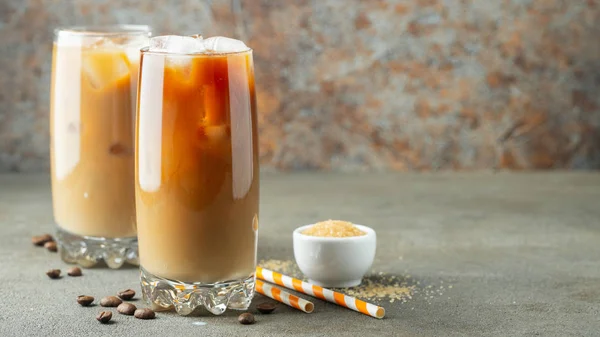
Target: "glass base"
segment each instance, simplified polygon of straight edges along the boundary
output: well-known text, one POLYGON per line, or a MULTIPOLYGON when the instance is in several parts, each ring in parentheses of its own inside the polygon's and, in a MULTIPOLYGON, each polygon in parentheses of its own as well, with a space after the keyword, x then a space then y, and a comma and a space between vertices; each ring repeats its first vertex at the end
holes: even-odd
POLYGON ((63 261, 67 263, 76 264, 86 268, 93 267, 103 260, 109 268, 116 269, 120 268, 126 263, 137 266, 139 265, 138 248, 137 237, 127 238, 110 238, 83 236, 73 234, 58 228, 56 234, 56 238, 60 255, 63 261))
POLYGON ((186 283, 163 278, 153 275, 141 267, 141 287, 144 300, 156 311, 172 310, 174 308, 177 313, 184 316, 189 315, 196 311, 200 311, 205 310, 215 315, 219 315, 223 313, 228 309, 241 310, 247 310, 254 295, 255 283, 255 279, 254 275, 244 279, 231 281, 208 284, 204 283, 186 283))

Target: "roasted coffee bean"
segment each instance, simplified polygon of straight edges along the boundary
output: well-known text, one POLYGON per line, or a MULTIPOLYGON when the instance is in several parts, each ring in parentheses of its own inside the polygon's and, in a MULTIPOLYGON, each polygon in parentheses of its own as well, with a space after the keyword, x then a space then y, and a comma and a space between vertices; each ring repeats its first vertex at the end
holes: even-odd
POLYGON ((109 311, 102 311, 97 315, 96 319, 100 322, 104 324, 109 322, 110 321, 112 317, 112 313, 109 311))
POLYGON ((32 243, 37 246, 44 246, 45 243, 49 242, 54 241, 53 237, 49 234, 42 234, 44 235, 34 236, 32 238, 32 243))
POLYGON ((60 278, 61 271, 58 269, 52 269, 48 271, 47 270, 46 274, 49 278, 53 279, 57 279, 60 278))
POLYGON ((78 267, 73 267, 69 269, 68 268, 67 274, 70 276, 75 277, 82 276, 82 270, 78 267))
POLYGON ((57 245, 55 241, 49 241, 44 244, 44 248, 51 252, 57 252, 57 245))
POLYGON ((239 314, 238 320, 240 324, 247 325, 253 324, 255 323, 255 319, 253 314, 249 313, 244 313, 240 315, 239 314))
POLYGON ((116 307, 122 303, 122 300, 115 296, 109 296, 102 298, 100 301, 100 305, 104 307, 116 307))
POLYGON ((135 291, 131 289, 126 289, 128 290, 121 291, 117 293, 117 296, 123 300, 130 300, 134 297, 136 293, 135 291))
POLYGON ((154 319, 155 317, 155 312, 152 310, 148 308, 142 308, 135 310, 134 315, 135 318, 142 319, 154 319))
POLYGON ((269 314, 273 312, 275 310, 276 306, 275 304, 267 302, 259 304, 257 307, 256 307, 259 312, 263 314, 269 314))
POLYGON ((88 306, 92 304, 94 300, 94 297, 85 295, 79 295, 77 298, 77 303, 78 303, 82 306, 88 306))
POLYGON ((130 303, 123 302, 125 303, 121 303, 117 308, 117 311, 122 314, 127 315, 133 315, 137 309, 136 306, 130 303))

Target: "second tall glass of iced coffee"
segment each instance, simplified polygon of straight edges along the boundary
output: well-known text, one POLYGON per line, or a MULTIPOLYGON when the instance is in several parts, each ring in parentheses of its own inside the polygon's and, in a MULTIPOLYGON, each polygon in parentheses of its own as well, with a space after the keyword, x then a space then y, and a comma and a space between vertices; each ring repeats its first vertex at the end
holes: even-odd
POLYGON ((57 239, 61 256, 64 261, 90 267, 103 260, 112 268, 120 268, 125 262, 138 265, 135 219, 134 178, 134 142, 135 110, 140 52, 140 48, 148 44, 150 28, 146 26, 127 25, 96 27, 71 27, 56 30, 53 51, 50 125, 52 185, 54 216, 57 226, 57 239))
POLYGON ((257 122, 252 51, 239 41, 218 37, 212 38, 168 36, 154 38, 149 47, 142 50, 138 104, 136 144, 136 209, 143 297, 157 309, 173 309, 185 316, 198 309, 221 315, 227 308, 247 310, 254 293, 254 273, 256 262, 259 187, 257 122))

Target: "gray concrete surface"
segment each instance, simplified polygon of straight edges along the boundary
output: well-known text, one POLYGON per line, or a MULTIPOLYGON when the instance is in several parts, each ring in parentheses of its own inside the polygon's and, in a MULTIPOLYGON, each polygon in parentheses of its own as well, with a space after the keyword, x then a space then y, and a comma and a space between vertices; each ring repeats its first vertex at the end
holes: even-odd
POLYGON ((379 302, 387 309, 386 319, 377 320, 315 299, 316 311, 308 316, 281 305, 273 315, 257 316, 258 324, 243 327, 236 322, 237 312, 218 317, 182 317, 161 312, 155 321, 142 321, 116 314, 112 325, 100 325, 94 318, 100 307, 82 308, 75 303, 75 296, 84 293, 101 297, 127 287, 138 289, 136 269, 114 271, 103 269, 84 270, 84 277, 49 280, 43 272, 52 267, 67 269, 58 256, 30 245, 30 236, 53 230, 48 176, 0 175, 0 332, 0 336, 203 336, 217 335, 248 336, 309 335, 417 336, 600 336, 600 174, 596 173, 440 173, 436 174, 380 174, 358 175, 326 174, 263 174, 259 258, 292 259, 291 232, 296 226, 327 218, 341 218, 372 226, 378 233, 378 248, 374 271, 392 274, 419 282, 415 296, 406 303, 379 302), (446 285, 443 295, 427 295, 427 286, 436 287, 446 285), (192 325, 197 321, 207 322, 204 326, 192 325))

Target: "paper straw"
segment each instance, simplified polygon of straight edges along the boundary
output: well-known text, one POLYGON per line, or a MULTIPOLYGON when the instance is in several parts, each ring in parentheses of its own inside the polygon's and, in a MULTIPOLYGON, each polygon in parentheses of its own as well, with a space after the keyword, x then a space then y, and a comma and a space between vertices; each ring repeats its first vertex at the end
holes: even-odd
POLYGON ((314 309, 314 304, 311 302, 303 299, 284 291, 277 287, 269 285, 260 280, 256 280, 255 288, 257 292, 263 295, 285 304, 292 307, 300 310, 306 313, 312 313, 314 309))
POLYGON ((383 318, 385 314, 385 309, 381 307, 363 301, 350 296, 311 284, 307 282, 278 273, 261 267, 256 267, 256 277, 263 280, 318 298, 359 312, 379 319, 383 318))

